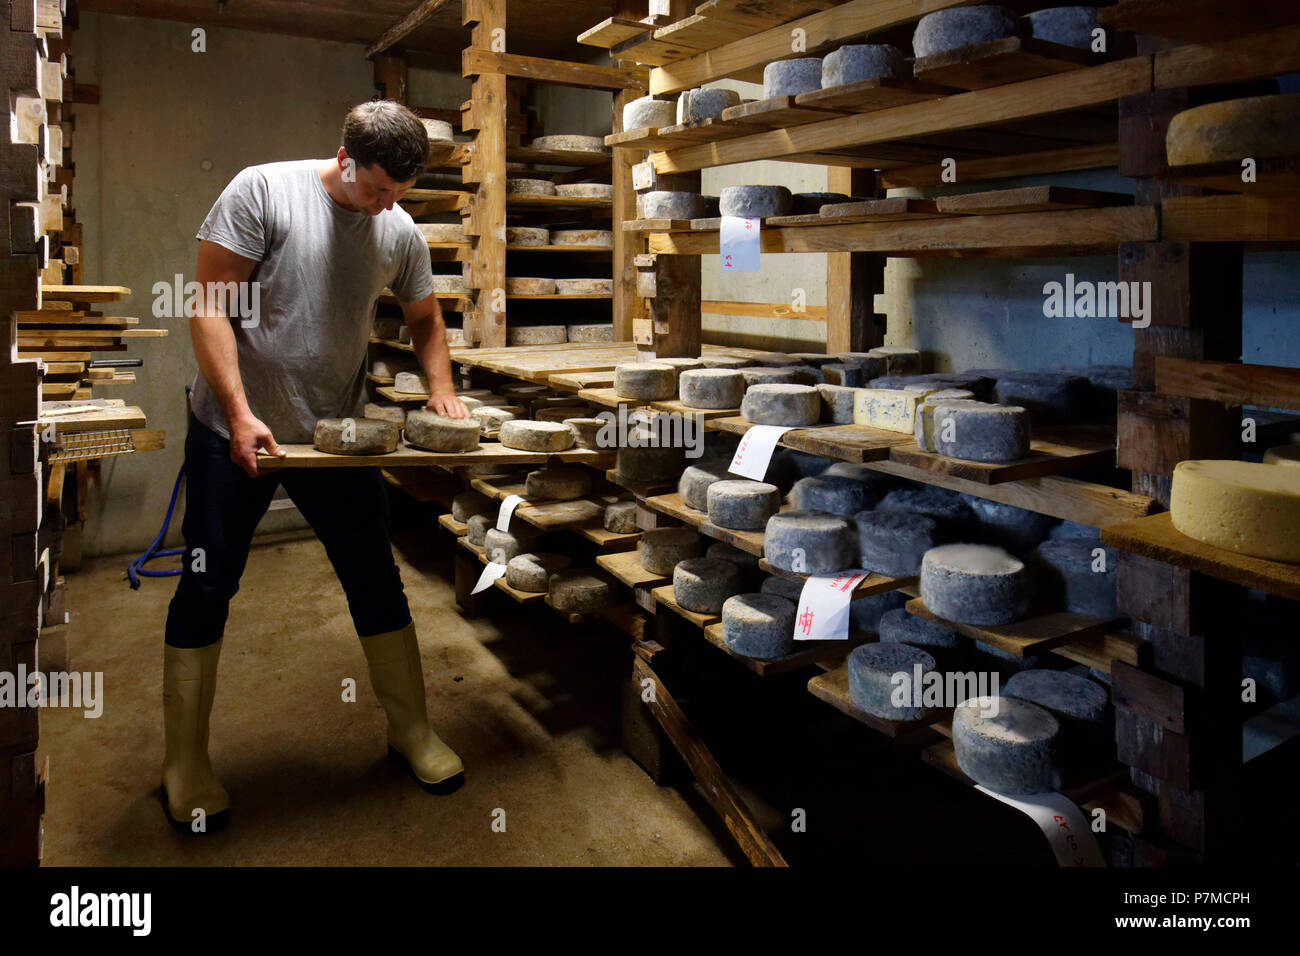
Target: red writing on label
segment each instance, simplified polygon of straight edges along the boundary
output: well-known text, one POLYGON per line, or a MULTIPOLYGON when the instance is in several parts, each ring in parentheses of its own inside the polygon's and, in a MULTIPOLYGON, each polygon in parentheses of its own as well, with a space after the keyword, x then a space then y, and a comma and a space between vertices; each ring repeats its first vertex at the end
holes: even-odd
POLYGON ((1085 865, 1085 861, 1083 857, 1079 855, 1080 848, 1077 840, 1071 831, 1069 825, 1064 816, 1056 814, 1053 818, 1063 832, 1063 837, 1068 847, 1075 855, 1072 861, 1072 865, 1081 867, 1085 865))
POLYGON ((810 607, 804 609, 804 611, 799 618, 799 623, 802 633, 806 635, 810 635, 814 614, 810 607))

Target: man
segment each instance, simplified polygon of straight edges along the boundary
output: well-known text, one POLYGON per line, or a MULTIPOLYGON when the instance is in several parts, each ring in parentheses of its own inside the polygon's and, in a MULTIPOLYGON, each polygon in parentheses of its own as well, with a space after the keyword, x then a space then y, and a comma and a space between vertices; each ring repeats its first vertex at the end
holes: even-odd
POLYGON ((407 212, 394 204, 413 186, 427 158, 427 134, 418 117, 394 102, 373 101, 354 108, 344 122, 341 147, 333 159, 275 163, 243 169, 226 187, 198 232, 197 280, 205 290, 213 283, 256 283, 257 295, 230 296, 231 303, 257 303, 252 315, 239 314, 239 307, 207 309, 189 320, 198 366, 185 451, 187 494, 183 572, 167 617, 164 666, 165 758, 162 773, 164 808, 171 823, 188 832, 212 832, 229 820, 229 797, 214 773, 207 752, 209 719, 228 603, 238 589, 253 534, 280 483, 315 530, 343 586, 376 694, 387 714, 389 752, 403 759, 419 783, 436 792, 451 792, 464 781, 462 761, 429 729, 419 646, 389 541, 386 491, 378 468, 282 469, 259 475, 257 451, 284 456, 277 442, 311 442, 318 418, 362 417, 366 349, 378 296, 388 286, 400 301, 417 356, 430 381, 429 409, 455 418, 469 415, 454 390, 441 311, 435 299, 428 246, 407 212))

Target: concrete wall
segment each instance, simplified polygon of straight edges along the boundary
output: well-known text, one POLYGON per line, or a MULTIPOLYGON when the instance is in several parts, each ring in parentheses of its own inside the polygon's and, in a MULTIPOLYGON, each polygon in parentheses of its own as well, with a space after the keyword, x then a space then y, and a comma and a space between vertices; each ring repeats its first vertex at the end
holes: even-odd
MULTIPOLYGON (((226 29, 207 29, 205 53, 191 52, 191 25, 175 22, 84 13, 71 53, 78 81, 100 85, 101 105, 77 107, 75 207, 85 230, 85 282, 128 286, 135 293, 114 309, 140 318, 142 326, 170 328, 167 339, 132 341, 129 355, 145 359, 136 384, 110 393, 146 410, 150 427, 167 429, 167 450, 104 460, 102 488, 94 490, 84 545, 87 554, 137 553, 146 547, 161 523, 182 454, 187 420, 183 388, 197 373, 185 319, 154 318, 152 286, 179 273, 192 280, 198 227, 225 184, 244 166, 281 160, 331 156, 337 149, 340 123, 349 107, 374 95, 372 71, 361 46, 226 29)), ((468 83, 454 74, 415 71, 410 86, 414 103, 455 107, 468 98, 468 83)), ((304 524, 295 509, 269 511, 261 531, 282 530, 304 524)), ((180 507, 168 542, 179 543, 180 507)))

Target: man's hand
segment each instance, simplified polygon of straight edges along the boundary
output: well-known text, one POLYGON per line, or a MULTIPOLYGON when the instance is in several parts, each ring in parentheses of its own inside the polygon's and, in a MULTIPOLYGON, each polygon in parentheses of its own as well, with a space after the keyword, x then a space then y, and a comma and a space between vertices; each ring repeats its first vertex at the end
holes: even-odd
POLYGON ((425 409, 452 418, 469 418, 470 413, 460 398, 452 394, 434 394, 426 404, 425 409))
POLYGON ((251 415, 234 419, 230 424, 230 459, 252 477, 258 477, 260 473, 257 462, 257 450, 264 448, 270 454, 283 458, 286 453, 277 444, 269 428, 262 421, 251 415))

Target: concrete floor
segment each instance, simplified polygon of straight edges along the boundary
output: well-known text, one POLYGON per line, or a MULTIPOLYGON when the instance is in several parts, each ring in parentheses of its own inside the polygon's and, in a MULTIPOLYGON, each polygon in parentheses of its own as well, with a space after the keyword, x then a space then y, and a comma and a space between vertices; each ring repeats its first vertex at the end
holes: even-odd
POLYGON ((432 723, 466 763, 468 783, 452 796, 427 795, 385 755, 385 718, 370 688, 365 662, 332 569, 314 536, 255 545, 227 626, 212 722, 211 757, 233 803, 231 826, 201 840, 175 834, 164 819, 158 796, 163 740, 161 709, 162 629, 175 579, 149 579, 133 592, 125 582, 125 558, 93 561, 69 580, 71 670, 103 672, 105 704, 100 719, 86 719, 79 710, 48 708, 41 715, 41 754, 50 756, 43 863, 54 865, 728 865, 736 853, 687 792, 658 787, 618 747, 618 688, 630 671, 624 635, 608 630, 564 627, 550 610, 470 622, 458 613, 447 573, 450 538, 437 532, 418 536, 398 557, 421 642, 432 723), (342 702, 342 683, 355 678, 357 703, 342 702), (502 810, 506 832, 493 831, 502 810))

